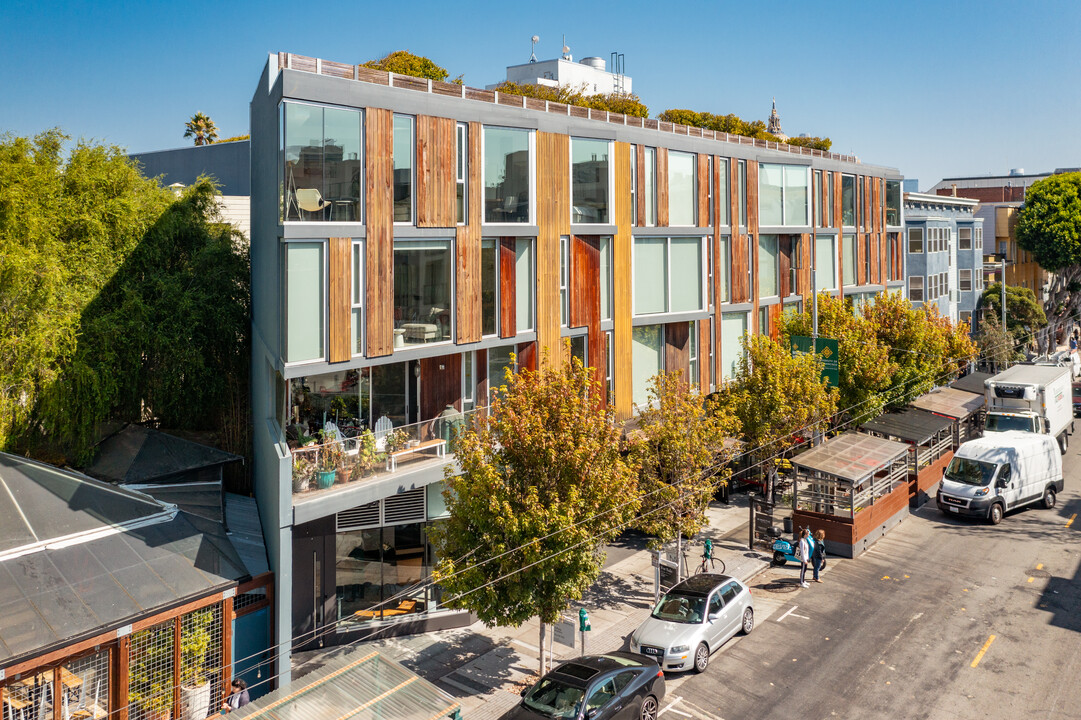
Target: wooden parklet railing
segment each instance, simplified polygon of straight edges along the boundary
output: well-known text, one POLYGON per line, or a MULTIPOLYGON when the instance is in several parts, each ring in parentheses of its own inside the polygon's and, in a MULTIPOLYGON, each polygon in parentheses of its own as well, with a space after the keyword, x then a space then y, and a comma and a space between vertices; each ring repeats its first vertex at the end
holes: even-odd
POLYGON ((618 113, 570 105, 489 90, 478 89, 456 84, 425 79, 289 53, 278 52, 279 69, 288 69, 453 97, 552 113, 693 137, 697 137, 735 144, 743 144, 800 155, 824 158, 846 162, 859 162, 856 157, 788 144, 769 141, 646 118, 641 118, 618 113))

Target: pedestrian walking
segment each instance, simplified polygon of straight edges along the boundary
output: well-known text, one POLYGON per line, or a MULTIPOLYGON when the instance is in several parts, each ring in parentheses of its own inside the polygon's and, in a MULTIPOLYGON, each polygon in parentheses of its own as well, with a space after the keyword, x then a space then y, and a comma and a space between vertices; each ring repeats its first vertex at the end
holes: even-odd
POLYGON ((240 708, 248 704, 250 699, 246 683, 243 679, 236 678, 231 682, 231 693, 221 707, 221 712, 224 714, 240 708))
POLYGON ((814 543, 810 536, 809 529, 805 527, 800 531, 798 548, 799 552, 800 566, 800 586, 804 588, 810 587, 806 580, 806 573, 811 556, 813 552, 814 543))
POLYGON ((814 532, 814 547, 812 553, 813 577, 814 582, 820 583, 823 582, 820 578, 820 571, 824 563, 824 548, 825 530, 819 529, 814 532))

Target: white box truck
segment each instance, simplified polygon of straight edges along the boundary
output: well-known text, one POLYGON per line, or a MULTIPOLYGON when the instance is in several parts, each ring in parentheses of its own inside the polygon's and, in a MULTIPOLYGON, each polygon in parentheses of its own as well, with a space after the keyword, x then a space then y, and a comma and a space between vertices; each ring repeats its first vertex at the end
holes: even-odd
POLYGON ((996 433, 1014 430, 1047 434, 1059 441, 1061 453, 1065 454, 1069 436, 1073 431, 1072 386, 1071 368, 1065 366, 1046 364, 1018 364, 985 381, 985 392, 987 411, 984 433, 996 433))
POLYGON ((944 472, 936 497, 938 507, 944 514, 983 518, 997 525, 1006 511, 1040 502, 1048 509, 1055 507, 1057 494, 1063 489, 1062 459, 1055 440, 1047 435, 1018 431, 1008 431, 989 435, 963 443, 957 450, 944 472))

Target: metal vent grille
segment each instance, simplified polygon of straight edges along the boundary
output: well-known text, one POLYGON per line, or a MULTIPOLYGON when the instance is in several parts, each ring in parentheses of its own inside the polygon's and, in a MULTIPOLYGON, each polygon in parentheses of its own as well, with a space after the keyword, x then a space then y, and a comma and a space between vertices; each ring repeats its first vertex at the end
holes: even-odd
POLYGON ((337 513, 336 518, 337 532, 378 527, 380 523, 380 502, 376 501, 337 513))
POLYGON ((384 499, 384 525, 391 525, 412 522, 423 522, 425 518, 425 489, 422 487, 393 496, 384 499))

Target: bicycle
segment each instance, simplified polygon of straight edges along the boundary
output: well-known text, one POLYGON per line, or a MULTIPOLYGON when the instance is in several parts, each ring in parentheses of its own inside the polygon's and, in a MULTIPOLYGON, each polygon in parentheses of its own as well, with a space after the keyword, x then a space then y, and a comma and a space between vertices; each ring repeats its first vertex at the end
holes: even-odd
MULTIPOLYGON (((713 541, 708 538, 703 541, 703 549, 701 560, 695 569, 693 574, 695 575, 707 572, 724 574, 726 570, 726 566, 723 559, 716 557, 713 552, 713 541)), ((683 549, 683 566, 685 570, 688 568, 687 558, 688 558, 688 548, 683 549)))

